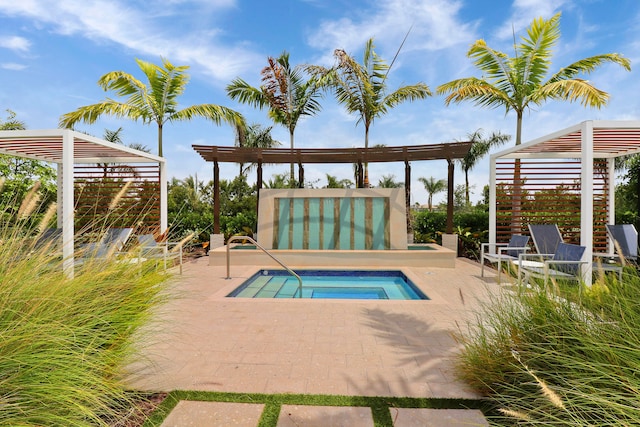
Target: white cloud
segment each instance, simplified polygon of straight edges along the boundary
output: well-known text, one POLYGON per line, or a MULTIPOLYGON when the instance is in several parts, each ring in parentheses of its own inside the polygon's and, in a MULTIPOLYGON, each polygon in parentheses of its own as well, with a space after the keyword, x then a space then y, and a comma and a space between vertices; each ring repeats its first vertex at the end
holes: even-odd
POLYGON ((4 48, 15 51, 24 53, 29 51, 31 46, 31 42, 27 39, 22 37, 16 36, 9 36, 5 37, 0 37, 0 48, 4 48))
POLYGON ((27 68, 27 66, 22 64, 12 63, 2 63, 4 64, 0 64, 0 68, 8 70, 20 71, 27 68))
MULTIPOLYGON (((21 15, 52 26, 55 32, 65 35, 81 35, 90 39, 115 43, 130 49, 140 55, 166 57, 176 64, 188 63, 202 68, 204 74, 225 83, 263 58, 241 45, 226 46, 215 39, 221 32, 215 28, 209 28, 204 32, 187 28, 183 25, 165 25, 151 12, 144 5, 137 10, 135 3, 105 0, 90 1, 70 0, 63 1, 51 0, 23 0, 19 2, 0 0, 0 12, 9 15, 21 15)), ((206 5, 209 10, 234 6, 234 2, 230 0, 219 0, 206 5)), ((195 2, 168 1, 164 3, 168 7, 173 4, 182 8, 195 2)), ((160 13, 165 17, 171 14, 165 10, 160 13)), ((202 10, 193 13, 202 13, 202 10)))
POLYGON ((356 17, 322 22, 317 30, 312 33, 308 40, 311 46, 328 51, 337 48, 342 48, 349 52, 360 50, 368 38, 375 37, 377 44, 397 49, 407 32, 411 29, 406 49, 434 51, 444 49, 460 43, 466 43, 474 39, 475 25, 460 21, 457 15, 463 5, 461 1, 439 0, 417 2, 412 0, 383 0, 372 4, 373 8, 369 11, 361 13, 356 17))
POLYGON ((571 7, 571 0, 515 0, 512 7, 512 12, 511 16, 497 32, 496 36, 502 40, 512 40, 515 31, 516 37, 521 34, 521 32, 530 25, 533 19, 541 17, 548 19, 563 8, 571 7))

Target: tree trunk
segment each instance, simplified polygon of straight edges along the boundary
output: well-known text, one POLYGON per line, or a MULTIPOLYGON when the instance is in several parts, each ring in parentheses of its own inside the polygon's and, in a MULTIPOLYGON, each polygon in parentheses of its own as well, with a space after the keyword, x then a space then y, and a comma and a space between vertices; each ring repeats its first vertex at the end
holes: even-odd
POLYGON ((163 157, 163 127, 162 123, 158 123, 158 155, 159 157, 163 157))
MULTIPOLYGON (((521 159, 515 159, 514 168, 513 193, 512 196, 512 209, 511 230, 512 234, 520 234, 522 231, 522 217, 521 213, 522 209, 522 194, 521 171, 521 159)), ((517 146, 521 144, 522 114, 522 112, 517 112, 517 117, 516 140, 515 145, 517 146)))
POLYGON ((290 128, 290 144, 292 159, 292 161, 290 165, 290 182, 289 184, 291 188, 294 188, 295 176, 293 156, 294 152, 294 130, 290 128))
MULTIPOLYGON (((364 162, 364 178, 363 187, 365 188, 369 188, 369 183, 368 166, 368 162, 364 162)), ((369 126, 365 124, 365 150, 369 149, 368 148, 368 142, 369 126)))

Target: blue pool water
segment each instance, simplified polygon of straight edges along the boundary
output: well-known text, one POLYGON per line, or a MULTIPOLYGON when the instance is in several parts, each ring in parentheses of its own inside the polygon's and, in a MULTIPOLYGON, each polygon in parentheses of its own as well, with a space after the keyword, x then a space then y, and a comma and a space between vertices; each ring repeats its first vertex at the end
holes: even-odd
MULTIPOLYGON (((340 271, 318 270, 297 270, 296 272, 302 279, 302 298, 325 299, 372 299, 411 300, 425 300, 429 299, 405 274, 400 271, 340 271)), ((227 296, 232 297, 257 298, 300 298, 299 283, 297 279, 284 270, 260 270, 227 296)))

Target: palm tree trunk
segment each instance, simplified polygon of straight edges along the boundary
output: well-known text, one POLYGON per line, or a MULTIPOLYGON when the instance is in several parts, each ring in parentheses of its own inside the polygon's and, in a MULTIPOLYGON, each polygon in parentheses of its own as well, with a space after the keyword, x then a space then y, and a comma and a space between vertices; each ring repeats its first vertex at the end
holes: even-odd
POLYGON ((470 204, 469 184, 468 174, 468 170, 465 170, 465 193, 466 205, 469 206, 470 204))
POLYGON ((163 127, 162 123, 158 123, 158 155, 159 157, 163 157, 163 146, 162 148, 163 142, 163 137, 162 139, 163 130, 162 132, 163 127))
POLYGON ((295 173, 294 168, 293 156, 294 148, 294 130, 290 128, 290 144, 292 159, 292 161, 290 165, 290 184, 291 188, 295 188, 294 181, 295 180, 294 173, 295 173))
MULTIPOLYGON (((364 172, 363 187, 365 188, 369 188, 368 164, 367 161, 366 163, 365 161, 364 168, 364 172)), ((369 127, 367 123, 365 126, 365 150, 368 149, 368 143, 369 127)))
MULTIPOLYGON (((514 168, 513 194, 512 199, 512 211, 511 230, 512 234, 520 234, 522 230, 522 217, 521 213, 522 207, 522 194, 521 171, 521 159, 515 159, 514 168)), ((515 145, 517 146, 521 144, 522 116, 522 112, 517 112, 517 117, 516 140, 515 145)))

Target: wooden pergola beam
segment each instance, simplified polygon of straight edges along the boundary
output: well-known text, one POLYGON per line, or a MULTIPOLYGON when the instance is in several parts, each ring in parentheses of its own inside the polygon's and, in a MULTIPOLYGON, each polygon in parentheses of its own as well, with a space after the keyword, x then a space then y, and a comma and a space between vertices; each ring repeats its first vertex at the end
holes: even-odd
MULTIPOLYGON (((351 163, 357 165, 357 187, 362 187, 363 181, 363 164, 370 163, 395 162, 405 162, 405 184, 407 211, 409 216, 410 200, 411 161, 440 160, 448 160, 448 189, 447 232, 451 234, 453 227, 453 160, 462 158, 466 156, 471 147, 472 142, 454 142, 437 144, 406 146, 359 148, 340 148, 318 149, 300 148, 296 149, 286 148, 258 148, 192 145, 205 161, 214 162, 214 193, 218 198, 214 197, 214 234, 219 234, 220 226, 219 209, 219 162, 242 163, 258 163, 258 199, 260 189, 262 185, 262 164, 288 164, 297 163, 299 167, 299 180, 302 187, 304 179, 304 164, 332 164, 351 163)), ((407 217, 407 231, 410 231, 409 217, 407 217)))

